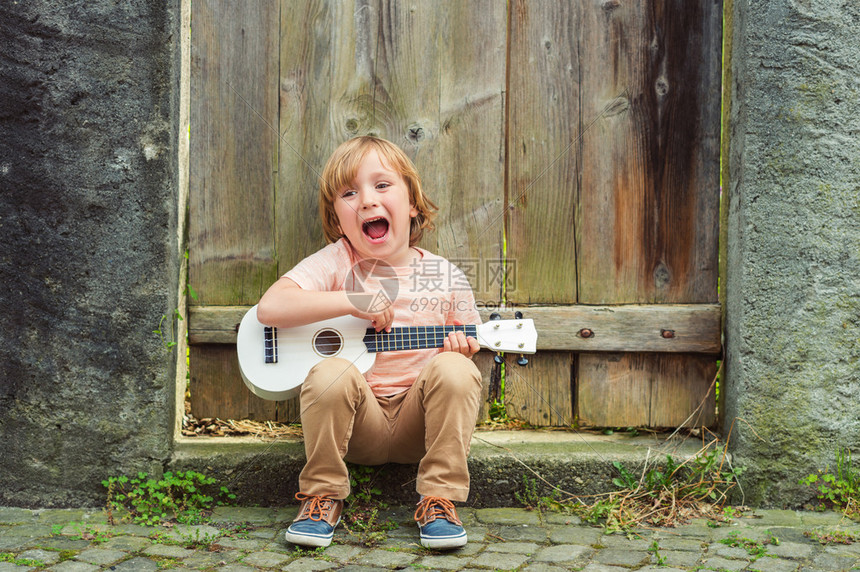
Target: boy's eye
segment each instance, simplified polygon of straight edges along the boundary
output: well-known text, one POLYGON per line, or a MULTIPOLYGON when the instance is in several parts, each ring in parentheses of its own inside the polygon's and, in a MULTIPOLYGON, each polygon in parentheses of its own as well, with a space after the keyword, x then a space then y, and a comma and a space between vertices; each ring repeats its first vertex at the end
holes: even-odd
POLYGON ((381 182, 376 185, 376 188, 381 189, 382 189, 386 188, 390 186, 390 184, 386 182, 381 182))
POLYGON ((343 191, 341 196, 345 198, 348 197, 352 196, 356 194, 356 191, 348 189, 344 191, 343 191))

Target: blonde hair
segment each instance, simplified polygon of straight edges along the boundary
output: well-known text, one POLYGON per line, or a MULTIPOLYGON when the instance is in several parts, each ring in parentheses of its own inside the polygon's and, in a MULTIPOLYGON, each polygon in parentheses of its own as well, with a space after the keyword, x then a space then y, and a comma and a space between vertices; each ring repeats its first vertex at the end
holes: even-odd
POLYGON ((410 246, 417 244, 422 237, 425 229, 434 229, 433 222, 438 208, 423 192, 418 172, 409 157, 398 147, 389 141, 372 136, 360 136, 348 140, 341 144, 333 153, 326 164, 320 180, 319 193, 319 209, 324 232, 327 242, 335 242, 342 236, 337 215, 334 208, 335 201, 340 199, 341 192, 349 187, 355 178, 362 160, 369 151, 376 150, 384 164, 402 177, 408 188, 410 203, 418 212, 417 216, 413 217, 410 224, 410 246))

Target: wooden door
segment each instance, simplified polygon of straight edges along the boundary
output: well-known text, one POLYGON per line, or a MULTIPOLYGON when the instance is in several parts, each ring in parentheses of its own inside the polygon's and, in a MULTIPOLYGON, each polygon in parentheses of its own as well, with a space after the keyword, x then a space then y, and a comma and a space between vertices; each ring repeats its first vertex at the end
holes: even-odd
MULTIPOLYGON (((266 402, 251 396, 237 376, 234 326, 270 283, 304 257, 323 246, 316 201, 317 177, 333 148, 351 136, 373 132, 398 144, 414 159, 429 194, 442 209, 436 229, 421 244, 462 266, 486 311, 503 301, 537 320, 540 351, 525 368, 507 367, 506 398, 509 414, 537 425, 653 426, 710 425, 714 420, 713 382, 720 345, 717 256, 721 14, 720 2, 581 0, 557 2, 435 0, 422 2, 269 0, 250 3, 202 0, 193 2, 189 281, 199 296, 190 309, 192 412, 199 417, 297 420, 296 404, 266 402)), ((488 373, 490 356, 479 355, 479 365, 488 373)))

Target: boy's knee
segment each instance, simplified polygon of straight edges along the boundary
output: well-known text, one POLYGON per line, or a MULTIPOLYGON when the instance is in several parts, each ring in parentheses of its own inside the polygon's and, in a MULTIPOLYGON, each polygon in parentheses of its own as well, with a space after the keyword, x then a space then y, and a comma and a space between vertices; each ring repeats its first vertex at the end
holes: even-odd
POLYGON ((428 366, 428 378, 445 385, 458 386, 465 390, 474 389, 480 390, 482 382, 482 377, 479 370, 472 360, 459 353, 453 352, 442 352, 432 358, 428 366))
POLYGON ((313 394, 320 397, 324 394, 335 396, 351 389, 356 378, 362 377, 353 364, 343 358, 326 358, 311 368, 302 386, 302 396, 313 394))

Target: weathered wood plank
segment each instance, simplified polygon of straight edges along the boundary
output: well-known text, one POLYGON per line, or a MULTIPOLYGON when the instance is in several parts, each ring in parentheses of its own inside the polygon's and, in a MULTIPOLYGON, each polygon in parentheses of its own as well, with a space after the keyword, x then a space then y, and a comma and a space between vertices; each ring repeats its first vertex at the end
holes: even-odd
POLYGON ((278 3, 273 0, 264 0, 247 4, 215 0, 193 3, 190 142, 191 147, 189 221, 189 279, 202 304, 244 304, 256 301, 275 276, 273 197, 275 182, 273 174, 277 153, 277 89, 278 3))
POLYGON ((435 44, 439 45, 439 70, 438 113, 429 136, 436 139, 435 164, 423 168, 422 177, 429 193, 440 209, 436 230, 421 245, 447 258, 459 266, 469 280, 476 298, 485 302, 501 300, 501 275, 499 271, 502 249, 502 236, 505 219, 504 196, 504 103, 506 52, 507 6, 503 0, 479 0, 467 2, 455 0, 434 4, 441 19, 435 44))
POLYGON ((398 2, 388 0, 337 2, 333 7, 335 24, 330 32, 332 45, 330 113, 334 133, 332 149, 342 141, 357 135, 372 134, 388 139, 403 149, 414 161, 421 175, 436 168, 437 133, 440 83, 438 34, 443 12, 433 3, 417 3, 408 7, 398 2))
POLYGON ((628 353, 596 354, 584 353, 578 356, 577 367, 575 411, 578 423, 583 426, 614 427, 640 427, 649 425, 652 398, 651 383, 648 373, 654 362, 654 355, 628 353))
POLYGON ((577 163, 580 131, 579 50, 580 19, 578 2, 529 2, 518 0, 511 3, 507 145, 508 175, 507 203, 508 209, 507 261, 516 271, 516 285, 507 291, 507 301, 522 304, 575 302, 577 296, 576 269, 575 213, 577 206, 579 168, 577 163))
POLYGON ((569 352, 550 352, 528 357, 529 363, 525 366, 516 365, 516 354, 510 354, 506 360, 505 377, 505 403, 508 417, 521 420, 535 426, 571 426, 574 420, 571 404, 572 389, 571 384, 574 355, 569 352))
POLYGON ((207 344, 194 347, 190 357, 190 377, 191 411, 196 418, 216 417, 223 419, 256 419, 261 420, 277 418, 277 403, 260 399, 252 394, 245 386, 239 372, 238 360, 234 351, 226 351, 224 346, 207 344))
POLYGON ((557 350, 614 352, 621 351, 719 354, 720 349, 720 308, 717 304, 687 305, 658 305, 588 306, 581 305, 522 307, 524 317, 533 319, 538 333, 538 350, 557 350))
MULTIPOLYGON (((589 126, 582 138, 581 203, 577 225, 579 302, 589 304, 654 303, 716 303, 717 264, 720 50, 720 3, 650 0, 637 3, 583 4, 581 83, 583 122, 589 126)), ((618 425, 685 420, 692 404, 708 398, 707 391, 714 360, 681 356, 631 355, 601 364, 608 357, 592 354, 579 359, 577 407, 582 420, 599 425, 618 425), (647 415, 642 412, 644 391, 649 394, 647 415)), ((713 421, 713 411, 702 419, 706 423, 713 421)))
MULTIPOLYGON (((281 272, 323 245, 316 207, 318 176, 329 153, 341 142, 356 135, 371 133, 387 138, 402 147, 413 158, 429 195, 441 207, 436 233, 429 233, 421 245, 457 262, 500 258, 503 219, 501 205, 503 192, 502 154, 506 11, 504 3, 497 0, 465 3, 451 1, 417 4, 406 10, 398 1, 285 3, 282 8, 281 89, 281 143, 278 204, 279 256, 281 272), (477 153, 462 153, 463 148, 474 149, 477 153), (464 186, 463 179, 475 182, 464 186)), ((478 283, 477 296, 483 296, 478 283)))
POLYGON ((473 358, 474 362, 481 373, 482 377, 482 394, 481 407, 479 411, 477 419, 478 423, 489 420, 489 408, 488 397, 491 372, 494 365, 493 358, 493 354, 486 352, 481 352, 473 358))
POLYGON ((278 274, 283 274, 305 257, 325 246, 318 208, 319 179, 327 159, 339 141, 332 133, 333 123, 330 105, 332 58, 337 45, 332 43, 332 33, 343 23, 336 18, 346 16, 334 9, 337 3, 321 0, 297 2, 285 0, 280 5, 280 59, 278 131, 280 135, 277 174, 278 188, 275 200, 276 235, 278 274))
MULTIPOLYGON (((566 350, 592 352, 619 352, 699 353, 715 355, 720 352, 720 308, 717 304, 683 305, 654 305, 592 306, 534 306, 521 308, 526 318, 534 319, 538 335, 538 351, 566 350), (585 328, 594 334, 590 337, 582 337, 585 328), (664 331, 672 333, 673 338, 664 337, 664 331)), ((189 318, 189 334, 191 343, 214 343, 235 344, 237 327, 248 307, 207 307, 191 306, 189 318)), ((489 310, 481 311, 483 322, 489 321, 489 310)), ((502 318, 511 319, 511 312, 503 311, 502 318)))
POLYGON ((654 360, 655 381, 651 388, 651 402, 672 405, 651 408, 648 427, 700 427, 713 425, 716 419, 716 406, 714 381, 717 370, 717 363, 715 359, 699 355, 658 355, 654 360))
MULTIPOLYGON (((247 304, 255 302, 276 276, 273 205, 275 178, 278 103, 277 90, 278 3, 273 0, 245 3, 213 0, 192 3, 193 32, 191 49, 190 188, 189 213, 189 282, 196 291, 200 304, 247 304)), ((234 392, 236 377, 235 353, 221 346, 190 347, 192 413, 200 418, 209 416, 267 418, 276 406, 265 403, 249 404, 246 391, 234 392)))
MULTIPOLYGON (((579 68, 580 9, 577 2, 531 2, 516 0, 509 3, 509 76, 506 160, 507 164, 506 204, 508 208, 507 237, 507 269, 515 278, 506 290, 507 303, 571 303, 576 301, 576 222, 580 117, 579 68)), ((509 413, 539 425, 551 417, 558 423, 567 424, 572 417, 570 355, 563 352, 535 355, 530 366, 518 372, 519 383, 506 390, 505 400, 509 413), (551 416, 543 404, 549 403, 560 415, 551 416)))
POLYGON ((720 43, 720 2, 686 2, 682 0, 650 0, 636 3, 583 4, 581 84, 583 122, 590 126, 582 136, 581 205, 578 239, 579 303, 595 304, 644 303, 716 303, 719 183, 720 43))
POLYGON ((712 384, 716 369, 715 360, 706 356, 682 354, 652 354, 630 353, 602 354, 582 353, 578 360, 578 388, 575 407, 579 424, 584 426, 613 427, 646 426, 656 428, 709 426, 715 422, 715 404, 712 384), (665 402, 674 403, 674 408, 654 406, 665 402))

